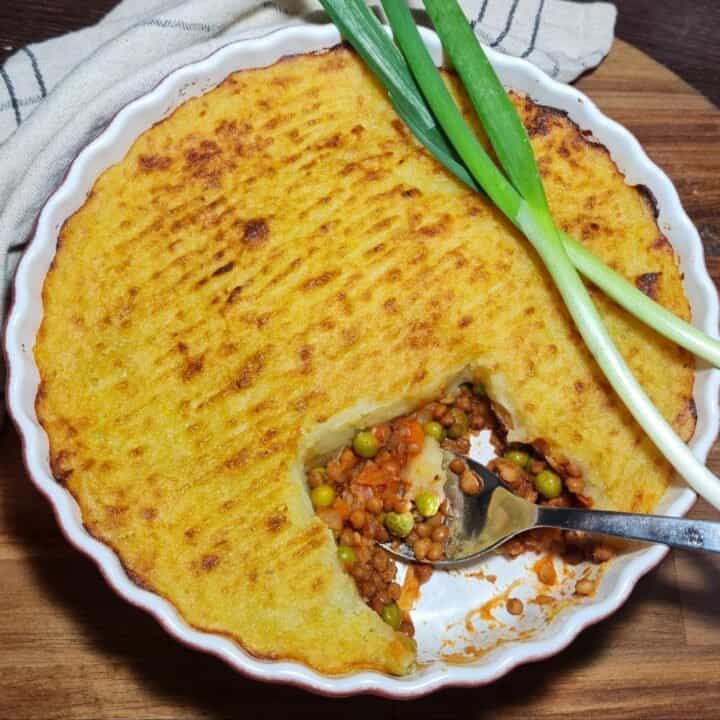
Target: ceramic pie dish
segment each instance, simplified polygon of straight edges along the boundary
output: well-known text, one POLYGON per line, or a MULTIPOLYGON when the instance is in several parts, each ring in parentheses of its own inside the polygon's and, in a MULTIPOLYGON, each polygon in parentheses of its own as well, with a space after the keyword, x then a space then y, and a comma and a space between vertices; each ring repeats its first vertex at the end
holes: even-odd
MULTIPOLYGON (((114 552, 85 531, 78 507, 69 492, 53 479, 48 459, 48 439, 34 412, 39 376, 31 350, 42 318, 42 286, 55 253, 58 233, 65 220, 82 205, 99 174, 123 157, 137 136, 162 119, 184 101, 212 89, 233 71, 270 65, 281 57, 326 49, 341 42, 336 29, 330 26, 288 28, 258 39, 232 43, 201 62, 177 70, 152 91, 121 110, 106 130, 77 156, 66 177, 39 215, 34 237, 18 269, 14 287, 14 301, 7 327, 8 405, 22 438, 27 467, 32 480, 50 501, 63 531, 73 544, 94 559, 111 586, 128 601, 149 611, 180 641, 220 657, 240 671, 258 679, 296 684, 334 696, 366 691, 396 697, 415 697, 447 685, 477 685, 491 682, 518 664, 550 656, 565 648, 582 629, 614 612, 625 601, 638 579, 656 565, 668 551, 661 547, 641 548, 621 555, 604 568, 594 595, 581 600, 572 599, 572 572, 556 588, 559 611, 550 618, 539 611, 526 613, 518 619, 498 611, 481 629, 482 641, 471 653, 462 619, 471 611, 516 586, 521 599, 531 560, 522 556, 511 561, 494 555, 483 566, 482 576, 437 573, 425 588, 415 612, 420 665, 414 673, 401 679, 365 671, 339 677, 328 677, 298 663, 256 659, 227 638, 192 629, 166 600, 138 586, 128 577, 114 552)), ((554 82, 529 63, 487 51, 505 85, 532 97, 536 102, 562 110, 608 149, 629 183, 645 185, 657 199, 660 226, 678 256, 695 325, 715 336, 718 320, 718 298, 704 264, 701 240, 684 212, 671 182, 647 157, 638 143, 625 129, 602 115, 591 101, 573 88, 554 82)), ((704 460, 718 429, 717 393, 720 377, 719 372, 701 368, 696 374, 694 397, 697 408, 697 426, 691 445, 696 455, 704 460)), ((694 502, 695 494, 679 482, 668 491, 657 511, 672 515, 684 514, 694 502)), ((427 31, 423 36, 438 63, 444 61, 437 36, 427 31)))

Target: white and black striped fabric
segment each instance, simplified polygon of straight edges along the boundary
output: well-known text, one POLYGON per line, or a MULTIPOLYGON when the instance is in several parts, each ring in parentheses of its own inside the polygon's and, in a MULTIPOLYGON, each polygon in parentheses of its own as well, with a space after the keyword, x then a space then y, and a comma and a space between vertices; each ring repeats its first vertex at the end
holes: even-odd
MULTIPOLYGON (((253 0, 124 0, 96 26, 20 49, 0 69, 0 272, 2 296, 42 203, 60 180, 73 156, 103 129, 120 107, 153 87, 174 68, 202 58, 233 40, 256 36, 285 25, 325 21, 315 0, 281 0, 272 3, 253 0)), ((573 2, 569 0, 460 0, 469 20, 482 42, 506 53, 526 58, 556 78, 567 82, 599 63, 611 47, 616 9, 610 2, 573 2)), ((420 0, 410 3, 421 8, 420 0)))

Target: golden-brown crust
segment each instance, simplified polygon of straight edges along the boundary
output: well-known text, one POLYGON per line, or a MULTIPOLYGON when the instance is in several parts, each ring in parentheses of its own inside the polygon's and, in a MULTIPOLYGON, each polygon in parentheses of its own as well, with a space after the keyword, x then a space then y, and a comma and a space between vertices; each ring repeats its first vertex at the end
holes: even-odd
MULTIPOLYGON (((258 657, 294 658, 330 674, 361 667, 406 672, 413 655, 362 601, 337 563, 332 536, 313 515, 299 471, 300 454, 321 422, 351 425, 376 406, 392 406, 400 397, 414 401, 471 364, 493 394, 512 414, 516 431, 527 439, 545 438, 551 452, 572 456, 607 500, 626 509, 650 510, 670 481, 670 469, 611 392, 572 326, 551 282, 527 244, 481 196, 472 194, 437 165, 398 122, 381 90, 353 54, 343 47, 329 53, 288 59, 270 68, 233 74, 211 93, 190 101, 138 139, 124 160, 101 175, 83 208, 66 222, 43 291, 45 314, 34 349, 42 381, 35 406, 50 439, 52 469, 78 500, 88 531, 115 548, 132 577, 165 597, 196 627, 229 635, 258 657)), ((656 299, 682 317, 690 316, 676 263, 641 192, 626 186, 607 154, 560 114, 514 97, 531 134, 557 222, 630 280, 653 274, 656 299)), ((656 404, 685 439, 692 433, 692 359, 591 291, 620 349, 656 404)))

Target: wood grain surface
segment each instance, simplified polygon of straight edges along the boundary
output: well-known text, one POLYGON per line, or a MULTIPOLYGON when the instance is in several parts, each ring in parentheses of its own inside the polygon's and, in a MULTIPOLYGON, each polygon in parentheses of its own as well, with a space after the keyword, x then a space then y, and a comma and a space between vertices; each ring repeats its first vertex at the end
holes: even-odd
MULTIPOLYGON (((96 567, 66 543, 47 504, 26 478, 15 432, 7 422, 0 435, 0 696, 0 718, 18 720, 121 718, 342 717, 542 719, 588 717, 608 719, 720 719, 720 560, 717 556, 672 552, 657 571, 642 579, 626 605, 614 616, 582 633, 569 649, 554 658, 518 668, 498 682, 485 688, 445 690, 411 703, 367 697, 330 701, 293 688, 267 685, 245 679, 216 659, 179 646, 147 615, 123 602, 107 587, 96 567)), ((605 112, 630 128, 675 182, 685 206, 703 236, 709 267, 716 281, 720 278, 720 161, 720 112, 681 80, 632 47, 617 41, 606 63, 578 83, 605 112)), ((701 501, 690 515, 720 521, 720 514, 701 501)), ((709 464, 720 473, 720 449, 716 447, 709 464)))

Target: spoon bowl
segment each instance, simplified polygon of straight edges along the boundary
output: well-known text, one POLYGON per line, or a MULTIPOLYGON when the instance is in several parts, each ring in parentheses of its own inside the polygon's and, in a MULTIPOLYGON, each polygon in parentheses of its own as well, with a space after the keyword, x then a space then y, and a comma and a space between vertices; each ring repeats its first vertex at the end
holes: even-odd
MULTIPOLYGON (((465 455, 452 453, 462 460, 479 481, 480 491, 471 496, 462 492, 456 480, 447 482, 446 492, 451 508, 448 525, 449 533, 444 559, 420 561, 444 569, 452 569, 474 563, 484 555, 518 534, 536 527, 549 527, 608 535, 649 542, 661 543, 672 547, 720 552, 720 523, 680 518, 596 510, 552 507, 535 504, 512 493, 499 476, 480 463, 465 455)), ((398 560, 418 562, 406 546, 394 547, 390 542, 380 545, 398 560)))

